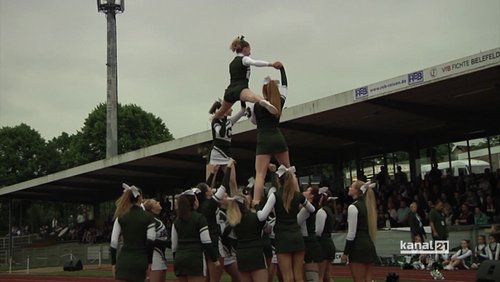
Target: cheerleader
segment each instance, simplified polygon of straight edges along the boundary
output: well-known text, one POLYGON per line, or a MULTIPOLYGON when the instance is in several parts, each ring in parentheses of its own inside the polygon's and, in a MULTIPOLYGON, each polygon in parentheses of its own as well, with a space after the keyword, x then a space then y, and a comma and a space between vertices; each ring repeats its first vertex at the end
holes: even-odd
POLYGON ((245 107, 245 101, 259 104, 268 110, 270 113, 275 114, 278 112, 277 108, 267 101, 261 96, 254 93, 250 90, 248 86, 251 66, 262 67, 273 67, 278 69, 282 66, 280 62, 269 63, 265 61, 255 60, 249 57, 251 53, 251 48, 249 43, 244 38, 244 36, 240 36, 231 43, 230 49, 237 54, 229 66, 230 78, 230 83, 224 94, 224 100, 220 109, 215 115, 215 118, 223 117, 236 101, 242 101, 242 106, 245 107))
POLYGON ((499 260, 500 258, 500 243, 497 243, 496 237, 493 235, 489 235, 488 238, 488 243, 487 248, 488 258, 491 260, 499 260))
POLYGON ((116 208, 114 216, 114 223, 111 236, 110 249, 112 269, 115 279, 125 281, 144 281, 146 277, 146 273, 152 262, 153 248, 153 243, 155 239, 155 221, 153 216, 143 210, 141 206, 142 198, 142 194, 138 187, 123 184, 124 191, 120 198, 116 202, 116 208), (123 235, 123 246, 117 258, 117 250, 120 235, 123 235))
POLYGON ((295 281, 303 282, 303 272, 304 250, 305 248, 300 227, 297 221, 297 217, 301 205, 311 213, 316 210, 303 195, 298 190, 298 183, 295 174, 295 167, 286 168, 285 166, 281 165, 276 172, 279 178, 281 187, 275 192, 270 194, 266 203, 263 209, 257 212, 258 219, 262 221, 266 219, 274 208, 276 218, 276 222, 274 228, 276 248, 278 263, 284 282, 295 281))
POLYGON ((322 252, 321 247, 317 239, 315 229, 316 231, 316 214, 320 197, 317 188, 308 187, 310 188, 303 192, 304 197, 315 207, 316 211, 310 214, 305 208, 302 208, 297 217, 297 220, 300 225, 305 247, 304 264, 304 277, 306 282, 315 282, 319 281, 319 266, 318 264, 322 262, 322 252))
POLYGON ((374 243, 376 237, 377 227, 377 214, 375 197, 373 189, 376 185, 369 182, 355 181, 349 188, 348 194, 354 199, 354 203, 349 206, 347 219, 348 223, 348 232, 346 236, 346 242, 343 254, 341 260, 344 263, 349 262, 349 266, 354 282, 367 282, 372 281, 372 267, 374 262, 378 260, 374 243))
POLYGON ((149 278, 150 282, 161 282, 165 281, 167 266, 167 262, 165 254, 165 250, 170 244, 168 237, 167 230, 165 226, 161 220, 156 217, 160 215, 162 208, 159 202, 153 199, 148 199, 143 202, 144 209, 148 212, 154 215, 155 223, 155 227, 156 235, 154 243, 153 259, 152 260, 151 270, 149 274, 149 278))
POLYGON ((235 233, 237 240, 236 255, 238 267, 241 275, 241 281, 252 281, 259 282, 268 280, 267 266, 262 243, 262 238, 263 229, 266 223, 266 218, 259 219, 256 214, 249 210, 249 202, 242 196, 228 197, 228 211, 227 209, 228 222, 232 227, 235 233))
MULTIPOLYGON (((219 281, 222 274, 222 258, 219 253, 219 238, 221 234, 220 226, 217 223, 216 212, 219 207, 219 203, 227 191, 231 195, 229 187, 229 180, 233 166, 234 160, 230 159, 226 169, 222 184, 214 193, 211 187, 205 183, 201 183, 197 185, 197 187, 201 193, 195 193, 199 204, 198 212, 205 216, 207 221, 212 244, 214 249, 216 252, 219 263, 216 265, 210 261, 207 261, 208 265, 208 272, 210 277, 210 281, 219 281)), ((209 179, 213 176, 212 174, 209 179)))
POLYGON ((315 231, 319 244, 321 248, 322 260, 319 264, 319 281, 330 281, 330 266, 335 257, 336 249, 332 237, 331 237, 334 229, 335 217, 334 213, 328 203, 329 199, 335 200, 335 197, 330 197, 330 193, 328 187, 323 187, 319 189, 318 204, 321 209, 318 210, 316 214, 315 231))
POLYGON ((279 90, 277 82, 272 80, 268 77, 265 79, 262 92, 266 100, 267 100, 279 110, 276 114, 272 114, 258 104, 254 104, 253 112, 250 119, 257 125, 257 142, 255 166, 256 170, 255 184, 253 206, 258 205, 263 195, 264 182, 270 160, 274 156, 280 164, 290 168, 290 162, 288 148, 286 141, 279 128, 279 124, 282 110, 286 99, 288 86, 287 79, 283 65, 280 69, 282 86, 279 90))
POLYGON ((471 266, 472 269, 477 269, 483 261, 487 260, 489 259, 487 251, 486 239, 486 235, 479 235, 477 239, 477 245, 474 249, 473 256, 473 263, 471 266))
MULTIPOLYGON (((214 179, 215 179, 219 168, 224 169, 231 157, 230 148, 231 148, 232 130, 232 126, 237 123, 240 118, 244 116, 246 112, 246 108, 242 107, 240 111, 235 116, 231 117, 232 109, 229 109, 223 117, 219 118, 213 118, 211 124, 212 138, 213 136, 212 148, 210 152, 207 168, 207 178, 210 173, 214 172, 214 179)), ((222 104, 220 100, 214 102, 209 111, 210 114, 214 114, 220 108, 222 104)), ((233 168, 231 175, 231 185, 236 186, 236 172, 233 168)), ((213 186, 211 182, 207 182, 208 186, 213 186)))
POLYGON ((208 257, 216 266, 220 265, 216 251, 213 246, 208 229, 206 217, 196 211, 199 205, 196 194, 200 193, 199 189, 194 188, 185 191, 179 197, 177 201, 177 217, 172 226, 172 232, 171 236, 172 244, 172 251, 174 258, 174 271, 179 281, 188 282, 192 281, 199 282, 205 281, 206 271, 206 265, 204 256, 204 252, 208 257))
POLYGON ((472 257, 472 252, 469 247, 469 240, 461 240, 461 249, 454 254, 453 255, 450 260, 446 260, 443 264, 446 266, 442 267, 447 270, 454 270, 455 268, 464 269, 469 269, 470 263, 470 261, 472 257))
POLYGON ((227 215, 227 192, 222 199, 219 204, 219 208, 217 211, 217 220, 222 232, 220 237, 219 246, 219 252, 223 259, 224 270, 231 276, 231 282, 237 282, 241 281, 240 272, 239 274, 236 258, 236 245, 237 239, 233 229, 231 227, 228 222, 227 215))

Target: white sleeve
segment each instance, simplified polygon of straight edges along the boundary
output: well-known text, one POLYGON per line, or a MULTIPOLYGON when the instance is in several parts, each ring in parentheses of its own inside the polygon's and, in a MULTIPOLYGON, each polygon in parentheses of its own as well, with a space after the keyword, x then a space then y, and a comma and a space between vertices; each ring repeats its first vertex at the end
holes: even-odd
POLYGON ((212 243, 208 229, 208 226, 203 226, 199 231, 200 235, 200 239, 202 244, 210 244, 212 243))
POLYGON ((310 215, 309 211, 307 211, 303 206, 297 215, 297 221, 299 225, 301 225, 308 219, 310 215))
POLYGON ((493 259, 493 255, 489 247, 489 245, 487 245, 486 248, 486 254, 488 259, 491 260, 493 259))
POLYGON ((309 213, 313 213, 315 211, 315 207, 306 199, 304 203, 303 202, 303 206, 309 213))
POLYGON ((220 132, 221 126, 219 123, 214 123, 213 127, 216 133, 216 136, 220 136, 220 132))
POLYGON ((121 233, 121 226, 118 221, 118 218, 116 218, 114 223, 112 231, 111 238, 110 247, 116 249, 118 248, 118 245, 119 237, 121 233))
POLYGON ((284 86, 281 86, 280 91, 281 97, 285 99, 286 100, 288 92, 288 87, 286 85, 282 85, 284 86))
POLYGON ((454 259, 458 257, 460 252, 460 250, 456 252, 452 255, 451 259, 454 259))
POLYGON ((358 215, 358 211, 356 207, 356 206, 351 204, 348 208, 347 220, 348 224, 348 231, 345 239, 351 241, 355 239, 356 235, 357 225, 358 215))
POLYGON ((230 118, 230 122, 233 124, 237 123, 238 120, 245 115, 246 109, 245 107, 242 107, 240 111, 230 118))
POLYGON ((471 256, 472 255, 472 251, 469 249, 468 251, 457 257, 457 258, 462 260, 467 258, 471 256))
POLYGON ((174 254, 176 252, 178 245, 178 235, 175 226, 175 224, 172 224, 171 237, 171 250, 174 254))
POLYGON ((154 241, 156 238, 156 224, 157 223, 153 222, 149 225, 148 224, 147 235, 147 240, 149 240, 154 241))
POLYGON ((322 235, 327 217, 327 215, 324 209, 320 209, 316 214, 315 228, 316 236, 320 237, 322 235))
POLYGON ((262 67, 271 66, 271 64, 269 62, 261 60, 255 60, 247 56, 244 56, 242 60, 243 65, 246 66, 251 66, 262 67))
POLYGON ((264 221, 269 215, 273 209, 276 201, 275 194, 276 193, 272 193, 268 198, 268 199, 263 209, 258 211, 257 212, 257 216, 259 220, 260 221, 264 221))

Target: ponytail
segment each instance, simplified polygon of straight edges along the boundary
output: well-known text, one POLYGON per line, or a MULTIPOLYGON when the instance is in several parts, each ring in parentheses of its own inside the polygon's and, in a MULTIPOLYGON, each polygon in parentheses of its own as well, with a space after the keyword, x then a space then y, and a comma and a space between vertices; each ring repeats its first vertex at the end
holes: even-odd
POLYGON ((238 202, 233 200, 228 200, 227 203, 227 217, 228 221, 231 226, 235 226, 239 224, 241 221, 242 215, 238 202))
POLYGON ((271 80, 271 81, 266 84, 263 85, 262 93, 263 93, 264 98, 270 102, 278 111, 279 112, 275 115, 280 118, 282 109, 281 104, 281 94, 280 94, 278 86, 276 82, 271 80))
POLYGON ((230 46, 230 50, 234 52, 238 53, 242 52, 242 49, 249 46, 250 45, 245 39, 244 41, 244 36, 240 36, 233 40, 230 46))
POLYGON ((116 209, 113 218, 113 220, 120 217, 128 212, 132 206, 138 202, 141 197, 139 196, 135 197, 132 191, 133 190, 125 190, 121 196, 117 200, 115 204, 116 204, 116 209))
POLYGON ((364 195, 365 199, 365 203, 367 210, 367 214, 368 224, 369 234, 373 242, 374 241, 375 241, 377 233, 377 212, 375 194, 373 190, 369 184, 364 195))
POLYGON ((288 213, 295 193, 297 190, 295 186, 296 184, 295 178, 295 174, 291 172, 288 171, 284 173, 284 175, 279 179, 282 180, 283 193, 282 197, 284 208, 288 213))

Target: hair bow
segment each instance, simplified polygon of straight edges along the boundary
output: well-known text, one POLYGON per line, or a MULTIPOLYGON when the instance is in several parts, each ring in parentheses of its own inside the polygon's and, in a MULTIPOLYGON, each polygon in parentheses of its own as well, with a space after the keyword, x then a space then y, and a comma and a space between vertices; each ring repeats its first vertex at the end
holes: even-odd
POLYGON ((238 38, 242 41, 243 41, 245 37, 245 36, 242 35, 238 38))
POLYGON ((123 191, 124 193, 130 190, 135 198, 138 198, 136 197, 140 196, 140 192, 138 188, 135 186, 134 185, 130 186, 125 183, 122 183, 122 187, 125 189, 123 191))
POLYGON ((365 183, 360 187, 360 189, 363 193, 364 194, 365 194, 368 188, 373 188, 371 189, 375 188, 376 184, 377 183, 372 183, 369 181, 365 183))
POLYGON ((265 85, 271 82, 272 80, 270 76, 266 76, 263 81, 264 86, 265 85))
POLYGON ((327 201, 333 201, 338 199, 340 197, 329 197, 328 196, 327 201))
POLYGON ((183 195, 188 195, 195 196, 197 194, 201 193, 201 190, 198 188, 191 188, 187 190, 186 190, 180 194, 183 195))
POLYGON ((238 202, 242 204, 245 204, 245 198, 241 196, 237 195, 238 196, 230 197, 225 198, 229 201, 234 201, 238 202))
POLYGON ((318 189, 318 193, 321 195, 328 195, 327 193, 329 190, 329 188, 327 187, 322 187, 318 189))
POLYGON ((248 183, 246 187, 250 188, 254 187, 255 183, 255 179, 254 177, 251 177, 248 179, 248 183))
POLYGON ((296 171, 295 166, 291 166, 291 167, 287 168, 283 165, 280 165, 280 166, 276 172, 276 174, 279 176, 277 177, 281 177, 284 173, 289 172, 294 174, 296 171))

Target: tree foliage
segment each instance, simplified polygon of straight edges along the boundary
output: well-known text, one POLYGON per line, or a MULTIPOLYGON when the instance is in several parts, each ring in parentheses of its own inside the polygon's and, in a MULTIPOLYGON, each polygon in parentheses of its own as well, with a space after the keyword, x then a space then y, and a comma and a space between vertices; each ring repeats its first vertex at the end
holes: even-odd
POLYGON ((27 125, 23 123, 13 127, 4 127, 0 128, 0 186, 9 185, 41 176, 47 174, 47 161, 50 157, 45 150, 45 141, 38 132, 27 125))

